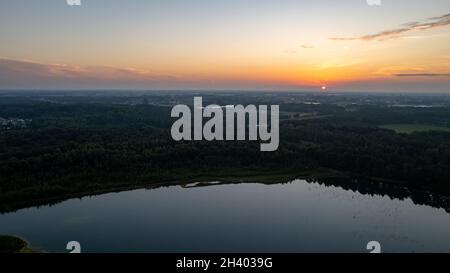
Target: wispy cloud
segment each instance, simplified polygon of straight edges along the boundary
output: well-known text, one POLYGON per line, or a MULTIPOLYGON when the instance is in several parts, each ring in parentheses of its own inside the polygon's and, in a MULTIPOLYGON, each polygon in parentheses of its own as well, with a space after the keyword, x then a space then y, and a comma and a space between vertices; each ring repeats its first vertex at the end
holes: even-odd
POLYGON ((134 89, 147 90, 226 90, 295 90, 301 87, 307 90, 312 87, 307 84, 302 85, 295 83, 278 81, 276 80, 245 79, 232 77, 216 78, 201 74, 191 75, 170 75, 155 73, 152 71, 133 68, 126 68, 102 66, 84 66, 61 64, 50 64, 24 60, 17 60, 5 58, 0 56, 0 90, 35 89, 54 89, 61 90, 68 89, 72 90, 85 89, 123 89, 130 90, 134 89))
POLYGON ((315 47, 314 45, 306 44, 303 44, 299 45, 299 48, 291 49, 284 50, 284 54, 295 54, 299 53, 299 50, 310 49, 314 49, 315 47))
POLYGON ((289 50, 285 50, 284 53, 285 54, 297 54, 297 51, 295 50, 287 49, 289 50))
POLYGON ((412 31, 422 31, 431 29, 439 27, 445 27, 450 26, 450 13, 437 17, 433 17, 426 20, 422 22, 412 22, 401 25, 399 28, 388 30, 373 34, 365 35, 350 37, 335 37, 329 39, 339 41, 350 41, 354 40, 371 41, 375 40, 380 41, 398 38, 403 36, 401 34, 412 31))
POLYGON ((446 74, 438 73, 402 73, 398 74, 394 74, 394 76, 401 77, 450 77, 450 73, 446 74))
POLYGON ((153 80, 158 80, 171 78, 171 76, 159 75, 148 71, 131 68, 119 68, 103 66, 83 66, 60 64, 48 64, 22 60, 2 59, 0 57, 0 71, 4 72, 15 73, 30 74, 50 77, 51 76, 65 78, 69 78, 86 77, 109 80, 112 79, 130 79, 153 80))
POLYGON ((175 76, 167 75, 162 75, 148 71, 131 68, 118 68, 102 66, 81 66, 61 64, 48 64, 29 61, 0 58, 0 87, 43 86, 76 86, 80 85, 85 86, 108 86, 115 83, 137 83, 143 86, 167 82, 174 82, 178 80, 175 76))

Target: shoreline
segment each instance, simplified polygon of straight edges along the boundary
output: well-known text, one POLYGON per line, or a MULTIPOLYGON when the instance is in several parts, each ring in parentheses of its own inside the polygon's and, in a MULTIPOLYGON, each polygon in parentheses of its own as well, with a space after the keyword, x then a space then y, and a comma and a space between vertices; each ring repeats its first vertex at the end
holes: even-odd
MULTIPOLYGON (((219 175, 215 176, 211 175, 194 175, 188 178, 161 180, 161 182, 139 183, 125 183, 122 185, 107 184, 101 189, 95 189, 84 191, 72 191, 68 190, 64 193, 46 196, 26 199, 27 194, 20 196, 23 198, 19 201, 5 202, 0 205, 0 215, 31 207, 37 207, 56 204, 71 199, 97 196, 103 194, 114 193, 142 189, 154 189, 162 187, 179 186, 185 187, 191 184, 196 183, 198 187, 203 186, 208 186, 209 184, 204 182, 219 182, 216 184, 251 183, 273 184, 282 183, 287 183, 297 179, 303 179, 309 181, 321 183, 325 181, 342 179, 350 182, 343 182, 342 186, 358 188, 363 182, 365 187, 369 186, 366 184, 381 185, 387 187, 400 187, 409 192, 416 191, 450 197, 448 193, 440 193, 429 189, 412 187, 405 182, 389 180, 380 178, 362 177, 355 176, 351 174, 330 169, 318 168, 320 169, 300 172, 271 172, 256 174, 242 173, 234 175, 219 175)), ((339 182, 336 183, 324 182, 327 183, 339 185, 339 182)), ((450 208, 445 206, 445 210, 450 208)))
POLYGON ((0 253, 8 254, 11 253, 43 253, 31 247, 29 243, 24 239, 18 236, 12 235, 0 235, 0 253))

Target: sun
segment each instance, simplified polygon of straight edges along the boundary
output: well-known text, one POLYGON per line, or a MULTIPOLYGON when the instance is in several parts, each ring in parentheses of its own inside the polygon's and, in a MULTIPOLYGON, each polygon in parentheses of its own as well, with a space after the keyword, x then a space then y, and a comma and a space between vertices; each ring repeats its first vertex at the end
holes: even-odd
POLYGON ((327 90, 327 86, 322 86, 321 89, 323 91, 327 90))

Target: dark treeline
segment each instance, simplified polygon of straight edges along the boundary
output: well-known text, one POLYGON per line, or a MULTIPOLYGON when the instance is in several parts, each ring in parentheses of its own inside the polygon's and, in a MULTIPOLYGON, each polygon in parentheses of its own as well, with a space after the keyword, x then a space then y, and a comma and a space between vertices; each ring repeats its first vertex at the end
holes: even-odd
POLYGON ((280 131, 280 144, 278 152, 261 153, 257 142, 174 142, 170 135, 170 127, 173 121, 170 117, 170 107, 143 105, 123 105, 92 103, 81 103, 63 104, 43 102, 25 103, 11 103, 1 105, 0 116, 31 119, 31 125, 27 128, 0 131, 0 204, 5 204, 74 193, 87 193, 110 188, 145 185, 167 181, 195 179, 201 177, 237 177, 252 174, 268 174, 277 173, 302 174, 325 168, 382 180, 386 182, 399 183, 415 188, 427 189, 450 194, 450 133, 436 131, 408 134, 398 134, 393 131, 378 128, 377 124, 408 122, 425 122, 441 125, 450 119, 448 108, 418 109, 388 108, 384 106, 347 107, 325 105, 281 104, 281 111, 288 116, 292 113, 294 118, 282 120, 280 131), (312 113, 319 118, 300 119, 298 113, 312 113))

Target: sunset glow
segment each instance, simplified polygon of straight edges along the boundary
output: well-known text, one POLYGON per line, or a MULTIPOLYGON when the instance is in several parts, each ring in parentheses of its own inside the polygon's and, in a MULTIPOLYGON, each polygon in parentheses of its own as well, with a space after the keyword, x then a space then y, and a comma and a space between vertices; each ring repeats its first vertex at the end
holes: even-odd
POLYGON ((345 91, 448 91, 450 80, 450 1, 388 1, 378 8, 371 7, 363 0, 343 1, 339 3, 325 1, 236 1, 169 1, 128 1, 125 9, 123 1, 113 0, 84 1, 81 7, 68 7, 64 1, 17 1, 0 3, 0 31, 2 42, 0 49, 0 88, 76 88, 201 89, 264 89, 313 90, 325 81, 333 85, 333 89, 345 91), (20 20, 26 16, 29 25, 20 20))

